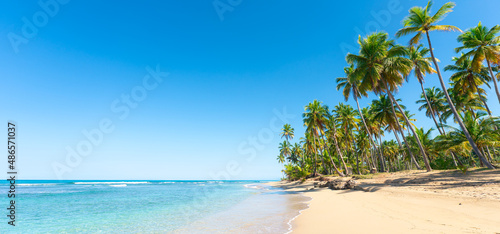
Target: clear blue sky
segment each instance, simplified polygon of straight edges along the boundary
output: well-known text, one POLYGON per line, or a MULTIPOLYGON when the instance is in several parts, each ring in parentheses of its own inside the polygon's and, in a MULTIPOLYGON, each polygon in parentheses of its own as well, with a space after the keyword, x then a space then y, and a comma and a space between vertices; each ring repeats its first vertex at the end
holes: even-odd
MULTIPOLYGON (((354 46, 359 33, 382 29, 394 35, 407 11, 414 4, 424 5, 426 1, 317 1, 313 2, 285 1, 244 1, 219 16, 212 1, 203 1, 149 1, 145 3, 126 1, 72 1, 55 9, 52 5, 53 17, 37 13, 44 9, 35 2, 0 1, 0 22, 1 124, 14 119, 19 125, 19 174, 23 179, 57 179, 53 165, 66 165, 67 146, 74 148, 86 139, 82 131, 99 127, 99 122, 106 118, 113 122, 113 132, 104 134, 103 141, 69 171, 63 173, 61 179, 210 179, 219 172, 231 173, 229 179, 278 179, 282 166, 275 161, 279 139, 277 131, 272 137, 266 137, 270 131, 270 123, 277 117, 273 111, 286 109, 296 117, 289 121, 296 130, 297 138, 303 134, 301 114, 305 105, 316 98, 332 107, 345 100, 335 89, 335 78, 344 75, 346 45, 354 46), (141 84, 147 67, 157 68, 169 74, 157 88, 147 92, 147 97, 123 120, 119 118, 122 112, 112 112, 111 103, 141 84), (23 26, 29 37, 22 40, 15 51, 9 38, 14 34, 23 37, 23 26), (27 30, 23 17, 32 23, 34 17, 38 21, 37 32, 27 30), (257 139, 258 145, 249 142, 249 137, 257 139), (249 161, 251 151, 257 154, 249 161)), ((483 1, 458 1, 454 12, 442 22, 466 29, 481 21, 489 27, 500 23, 496 0, 483 1)), ((432 121, 417 109, 415 102, 420 96, 420 88, 414 78, 396 94, 416 116, 418 126, 432 127, 432 121)), ((450 63, 459 33, 431 33, 437 57, 441 60, 441 68, 450 63)), ((490 107, 497 114, 500 108, 490 90, 490 107)), ((436 75, 426 77, 426 87, 438 85, 436 75)), ((374 96, 360 102, 364 107, 374 96)), ((442 5, 445 1, 438 0, 434 6, 442 5)), ((0 163, 6 168, 6 159, 0 163)), ((400 43, 408 43, 405 37, 400 43)), ((278 119, 275 124, 284 124, 278 119)))

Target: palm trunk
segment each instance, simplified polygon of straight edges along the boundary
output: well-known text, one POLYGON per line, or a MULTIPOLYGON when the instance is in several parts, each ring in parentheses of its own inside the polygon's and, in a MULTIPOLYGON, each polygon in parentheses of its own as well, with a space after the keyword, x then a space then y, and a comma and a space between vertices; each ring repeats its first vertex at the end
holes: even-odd
POLYGON ((323 167, 323 169, 325 169, 325 165, 323 155, 323 151, 322 153, 320 141, 316 136, 316 134, 313 134, 313 137, 316 142, 317 139, 318 143, 318 147, 320 148, 319 152, 320 150, 320 156, 323 167))
POLYGON ((500 94, 498 86, 496 79, 496 78, 493 73, 490 62, 488 59, 486 59, 488 66, 489 71, 492 79, 493 80, 495 89, 499 102, 500 104, 500 94))
POLYGON ((342 152, 341 152, 339 147, 338 144, 337 138, 336 137, 334 132, 333 140, 334 138, 334 143, 336 147, 336 149, 340 159, 341 159, 342 165, 344 166, 345 172, 346 173, 348 173, 348 171, 345 161, 344 161, 342 152))
POLYGON ((379 153, 376 149, 376 144, 372 138, 372 135, 371 135, 366 123, 365 119, 360 108, 356 93, 358 92, 356 87, 354 87, 355 94, 353 95, 356 102, 358 111, 360 115, 364 126, 367 132, 367 134, 375 150, 375 152, 379 153))
POLYGON ((353 146, 353 150, 356 155, 356 165, 358 173, 359 174, 360 174, 359 167, 359 155, 356 149, 356 146, 355 141, 351 130, 350 134, 352 139, 353 146))
MULTIPOLYGON (((403 137, 405 142, 407 143, 406 137, 404 135, 398 120, 395 109, 394 110, 394 106, 395 102, 407 122, 408 125, 410 125, 409 121, 408 121, 404 112, 397 103, 394 99, 386 84, 384 83, 385 86, 389 95, 389 98, 391 102, 391 107, 396 124, 403 137)), ((421 168, 416 161, 413 154, 410 149, 408 144, 405 144, 412 161, 420 171, 421 168)), ((426 161, 425 158, 425 152, 422 150, 422 153, 424 158, 424 162, 426 161)), ((415 134, 413 135, 417 138, 417 142, 419 142, 418 136, 415 134)), ((426 169, 429 171, 430 166, 426 169)), ((420 148, 423 149, 422 147, 420 148)), ((426 166, 427 168, 427 163, 426 166)))
MULTIPOLYGON (((389 89, 388 90, 387 84, 384 83, 386 87, 389 98, 390 98, 393 105, 395 104, 398 108, 405 120, 408 126, 408 127, 412 132, 416 140, 421 152, 427 172, 432 171, 432 169, 430 166, 427 156, 423 147, 421 143, 419 138, 410 122, 404 112, 404 111, 396 101, 393 96, 389 89)), ((398 121, 397 118, 396 121, 398 121)))
POLYGON ((344 177, 345 175, 341 172, 339 171, 334 162, 332 158, 330 153, 328 151, 327 147, 325 148, 332 164, 334 169, 339 175, 339 176, 344 177))
POLYGON ((429 107, 431 114, 432 118, 434 121, 437 128, 441 135, 443 135, 444 134, 442 130, 441 130, 435 117, 434 111, 429 101, 424 88, 422 81, 419 79, 420 84, 421 86, 422 92, 429 107))
MULTIPOLYGON (((385 159, 383 155, 383 153, 381 153, 380 156, 380 160, 381 168, 382 172, 385 172, 386 170, 385 159)), ((382 143, 380 135, 378 137, 380 147, 380 151, 383 152, 382 145, 382 143)))
POLYGON ((332 128, 334 132, 333 133, 333 137, 335 146, 339 157, 341 162, 344 167, 345 171, 345 173, 348 173, 348 171, 347 167, 343 158, 343 155, 339 148, 338 143, 336 136, 336 131, 335 126, 332 128))
MULTIPOLYGON (((434 55, 429 33, 430 32, 426 31, 427 38, 432 59, 436 69, 439 79, 441 85, 446 98, 449 105, 456 119, 469 142, 472 147, 474 152, 477 154, 481 161, 483 161, 488 168, 494 169, 493 165, 487 161, 481 153, 477 146, 470 135, 462 120, 458 114, 454 105, 452 102, 447 90, 443 79, 440 72, 439 66, 436 59, 434 55)), ((500 103, 500 93, 499 93, 495 78, 493 75, 489 62, 487 59, 489 69, 495 84, 496 92, 500 103)))

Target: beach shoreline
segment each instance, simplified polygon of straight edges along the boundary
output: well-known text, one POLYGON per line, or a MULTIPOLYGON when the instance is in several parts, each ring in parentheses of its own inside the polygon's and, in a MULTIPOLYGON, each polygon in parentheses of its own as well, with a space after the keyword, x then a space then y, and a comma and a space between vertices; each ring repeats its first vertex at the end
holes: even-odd
POLYGON ((303 182, 295 182, 283 181, 266 183, 269 185, 312 198, 305 202, 309 207, 300 211, 299 215, 290 221, 292 228, 290 233, 330 233, 334 232, 365 233, 369 232, 382 233, 500 233, 499 219, 500 215, 500 170, 474 170, 465 175, 455 170, 429 172, 411 171, 378 174, 368 179, 357 179, 358 188, 350 190, 333 190, 326 188, 314 188, 315 179, 309 179, 303 182))

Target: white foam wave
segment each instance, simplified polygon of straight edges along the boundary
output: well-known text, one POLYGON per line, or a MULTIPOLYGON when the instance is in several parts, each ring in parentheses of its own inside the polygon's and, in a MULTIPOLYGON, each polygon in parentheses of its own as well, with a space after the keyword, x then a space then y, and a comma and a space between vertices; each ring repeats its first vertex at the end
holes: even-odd
POLYGON ((124 181, 122 182, 76 182, 73 184, 103 184, 107 185, 112 184, 146 184, 151 182, 128 182, 124 181))
POLYGON ((111 184, 108 186, 115 187, 125 187, 128 185, 126 184, 111 184))
POLYGON ((54 183, 50 183, 46 184, 18 184, 18 186, 52 186, 57 184, 54 183))

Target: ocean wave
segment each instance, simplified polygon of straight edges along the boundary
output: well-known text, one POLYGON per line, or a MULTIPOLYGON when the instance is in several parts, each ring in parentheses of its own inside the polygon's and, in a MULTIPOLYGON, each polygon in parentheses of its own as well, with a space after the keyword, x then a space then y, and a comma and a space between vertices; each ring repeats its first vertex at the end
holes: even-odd
POLYGON ((17 186, 53 186, 58 184, 55 183, 48 183, 44 184, 17 184, 17 186))
POLYGON ((160 182, 160 184, 173 184, 177 182, 175 182, 160 182))
POLYGON ((106 185, 115 184, 147 184, 151 182, 128 182, 124 181, 122 182, 74 182, 74 184, 86 185, 87 184, 102 184, 106 185))
POLYGON ((108 186, 115 187, 125 187, 128 185, 126 184, 111 184, 108 186))

